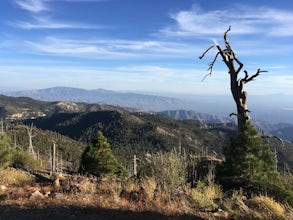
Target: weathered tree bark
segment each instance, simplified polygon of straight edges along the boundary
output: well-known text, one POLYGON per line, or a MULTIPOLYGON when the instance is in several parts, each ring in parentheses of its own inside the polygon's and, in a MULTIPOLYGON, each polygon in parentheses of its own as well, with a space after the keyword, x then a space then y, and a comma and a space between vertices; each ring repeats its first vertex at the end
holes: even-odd
POLYGON ((250 118, 249 113, 247 102, 247 92, 243 90, 244 84, 245 84, 253 80, 262 72, 267 72, 259 69, 257 71, 254 75, 250 76, 246 70, 244 70, 244 78, 239 78, 238 76, 240 72, 244 65, 239 61, 229 43, 227 39, 227 33, 231 30, 231 26, 224 34, 225 49, 224 50, 218 45, 214 45, 208 48, 199 58, 202 59, 208 51, 214 47, 215 47, 219 50, 214 59, 209 65, 208 69, 210 72, 205 77, 212 74, 214 64, 220 54, 223 59, 224 63, 225 63, 229 70, 228 72, 230 76, 230 86, 231 92, 237 108, 237 113, 231 113, 230 116, 234 115, 237 116, 238 126, 238 133, 243 132, 246 126, 246 124, 250 122, 250 118))

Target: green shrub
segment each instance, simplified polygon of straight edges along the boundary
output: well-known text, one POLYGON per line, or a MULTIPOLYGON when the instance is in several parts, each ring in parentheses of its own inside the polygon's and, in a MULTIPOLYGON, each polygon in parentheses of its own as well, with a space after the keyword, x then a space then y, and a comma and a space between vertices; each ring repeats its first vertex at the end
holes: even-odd
POLYGON ((12 160, 14 164, 16 164, 29 168, 34 169, 38 169, 42 168, 41 163, 41 161, 35 160, 34 157, 27 152, 20 148, 17 148, 14 153, 13 158, 12 160))
POLYGON ((12 164, 13 154, 14 156, 15 149, 10 146, 11 141, 9 137, 4 133, 0 133, 0 168, 2 168, 8 166, 12 164))

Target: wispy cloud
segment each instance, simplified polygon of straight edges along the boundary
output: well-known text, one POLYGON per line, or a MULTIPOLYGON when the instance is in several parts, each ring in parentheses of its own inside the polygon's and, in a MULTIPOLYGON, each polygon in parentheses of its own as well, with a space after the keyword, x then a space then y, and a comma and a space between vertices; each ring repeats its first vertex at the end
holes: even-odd
MULTIPOLYGON (((31 16, 25 19, 16 21, 11 21, 7 23, 12 26, 23 29, 27 30, 38 29, 95 29, 106 28, 101 26, 84 23, 68 21, 63 21, 55 20, 51 18, 52 12, 50 5, 54 6, 54 1, 58 1, 56 0, 15 0, 15 3, 21 8, 30 12, 31 12, 31 16), (42 13, 45 11, 51 11, 48 13, 42 13)), ((57 0, 59 1, 64 1, 66 0, 57 0)))
POLYGON ((16 0, 15 3, 20 7, 25 10, 36 13, 44 11, 48 11, 49 9, 48 5, 43 1, 45 0, 16 0))
POLYGON ((208 35, 213 36, 218 35, 222 35, 230 24, 233 28, 233 33, 238 34, 256 34, 260 33, 273 36, 293 36, 293 12, 289 11, 265 7, 260 7, 236 6, 223 10, 203 11, 198 5, 194 5, 190 10, 181 11, 171 14, 171 18, 175 21, 175 25, 167 27, 161 30, 161 32, 170 36, 195 36, 208 35))
POLYGON ((116 50, 104 42, 94 41, 89 41, 89 42, 81 40, 80 41, 76 40, 62 39, 51 37, 47 37, 44 42, 35 43, 37 42, 26 41, 27 45, 37 52, 46 53, 57 55, 80 57, 92 59, 98 59, 102 58, 107 59, 111 59, 117 57, 127 57, 134 56, 129 53, 124 52, 120 50, 116 50))
POLYGON ((117 58, 121 59, 129 58, 134 59, 149 58, 147 59, 154 58, 180 57, 184 56, 186 57, 195 56, 195 51, 188 44, 160 41, 149 40, 143 41, 138 41, 113 39, 109 40, 102 39, 90 40, 81 40, 67 39, 52 37, 46 37, 44 41, 38 42, 26 41, 26 45, 31 49, 37 52, 42 53, 46 53, 58 55, 80 57, 92 59, 115 59, 117 58))
POLYGON ((283 66, 279 66, 281 65, 277 66, 270 66, 266 68, 268 69, 284 69, 287 67, 283 66))
POLYGON ((37 29, 96 29, 103 28, 105 27, 94 25, 86 24, 82 23, 66 22, 52 20, 50 17, 46 16, 34 16, 32 21, 23 21, 9 22, 9 24, 15 27, 28 30, 37 29))

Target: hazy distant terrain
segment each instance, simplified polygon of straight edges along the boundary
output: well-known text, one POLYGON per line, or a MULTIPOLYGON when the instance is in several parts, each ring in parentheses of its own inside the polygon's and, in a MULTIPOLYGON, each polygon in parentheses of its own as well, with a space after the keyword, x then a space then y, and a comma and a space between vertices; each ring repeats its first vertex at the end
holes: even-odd
MULTIPOLYGON (((163 111, 184 109, 185 110, 191 110, 198 113, 205 113, 219 116, 227 118, 231 112, 235 112, 235 106, 231 96, 229 95, 188 95, 166 94, 139 92, 119 92, 101 89, 89 90, 65 87, 56 87, 47 89, 11 92, 6 92, 2 94, 17 97, 28 97, 39 100, 50 101, 68 101, 92 103, 114 105, 124 107, 128 107, 150 111, 163 111)), ((256 120, 266 121, 272 123, 289 123, 293 124, 293 103, 292 101, 293 97, 289 95, 275 94, 277 95, 259 95, 249 96, 248 104, 251 112, 251 117, 256 120)))
MULTIPOLYGON (((236 120, 227 116, 236 110, 231 96, 227 95, 196 95, 160 94, 141 92, 118 92, 104 89, 88 90, 65 87, 54 87, 46 89, 11 92, 4 94, 16 97, 29 97, 37 100, 50 101, 65 101, 80 102, 96 104, 104 104, 123 107, 127 107, 145 111, 157 112, 160 114, 164 114, 176 119, 192 119, 202 121, 205 123, 232 123, 236 120)), ((293 141, 293 109, 292 96, 279 94, 278 95, 258 96, 249 96, 249 107, 254 124, 265 134, 272 134, 287 140, 293 141)))

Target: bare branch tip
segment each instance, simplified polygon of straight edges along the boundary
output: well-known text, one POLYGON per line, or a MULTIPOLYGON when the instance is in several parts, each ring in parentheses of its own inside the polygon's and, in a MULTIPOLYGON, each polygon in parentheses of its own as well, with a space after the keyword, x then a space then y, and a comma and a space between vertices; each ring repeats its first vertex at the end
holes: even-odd
POLYGON ((239 115, 234 112, 233 112, 229 114, 230 117, 234 116, 238 116, 239 115))

